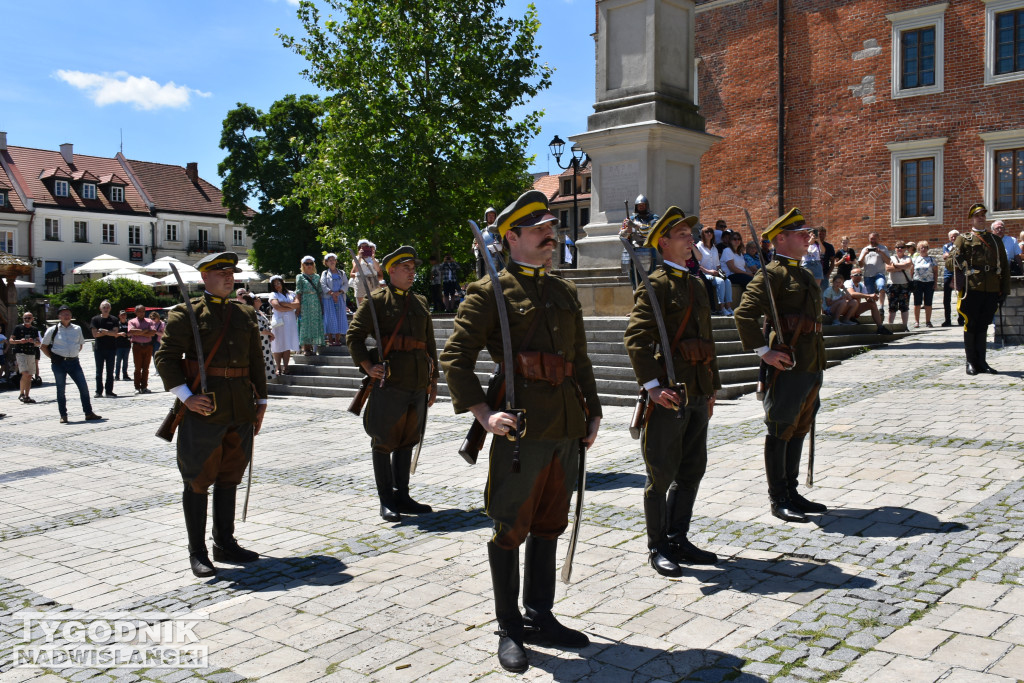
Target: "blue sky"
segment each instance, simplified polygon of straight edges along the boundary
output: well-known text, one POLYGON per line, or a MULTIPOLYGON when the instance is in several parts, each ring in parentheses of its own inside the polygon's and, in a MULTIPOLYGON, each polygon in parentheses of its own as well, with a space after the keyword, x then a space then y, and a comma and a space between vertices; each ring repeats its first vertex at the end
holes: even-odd
MULTIPOLYGON (((223 116, 240 101, 264 109, 285 94, 316 92, 299 74, 306 62, 282 46, 274 31, 301 34, 295 12, 297 0, 179 0, 175 2, 145 1, 110 5, 57 0, 50 2, 4 3, 5 53, 9 55, 0 93, 0 130, 8 132, 8 144, 56 150, 62 142, 72 142, 76 153, 113 157, 122 143, 127 158, 182 165, 196 160, 202 177, 219 184, 216 167, 224 155, 218 146, 223 116)), ((530 143, 529 151, 537 155, 533 170, 558 172, 553 160, 548 161, 547 144, 555 133, 565 139, 584 130, 594 97, 594 0, 535 0, 542 25, 537 41, 542 45, 542 60, 556 68, 552 87, 534 100, 534 107, 546 110, 541 134, 530 143)), ((506 10, 521 16, 528 0, 507 0, 506 10)))

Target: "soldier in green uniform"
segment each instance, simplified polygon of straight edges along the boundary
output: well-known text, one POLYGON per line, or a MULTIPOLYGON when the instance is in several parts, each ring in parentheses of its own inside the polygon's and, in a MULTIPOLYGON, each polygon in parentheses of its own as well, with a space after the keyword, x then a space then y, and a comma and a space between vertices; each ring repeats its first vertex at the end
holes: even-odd
POLYGON ((1010 289, 1010 274, 1008 258, 1002 240, 990 234, 986 221, 986 207, 979 203, 971 206, 967 214, 972 230, 958 236, 946 262, 946 268, 954 273, 953 281, 958 293, 957 309, 964 321, 964 342, 966 357, 966 373, 971 376, 983 372, 996 374, 997 370, 988 365, 986 360, 988 327, 993 321, 997 308, 1005 301, 1010 289))
POLYGON ((426 299, 410 290, 415 278, 415 267, 421 263, 413 246, 403 246, 383 258, 382 265, 389 278, 389 285, 371 293, 382 339, 377 339, 377 348, 372 352, 366 347, 366 339, 374 333, 370 303, 363 301, 353 317, 346 340, 354 364, 375 380, 363 417, 364 429, 371 439, 373 469, 380 502, 380 515, 385 521, 396 522, 401 520, 401 513, 420 514, 432 512, 432 508, 411 498, 409 489, 412 449, 419 441, 427 410, 436 400, 438 375, 437 356, 432 321, 426 299), (377 349, 384 351, 383 359, 377 349))
POLYGON ((717 389, 721 388, 717 358, 715 353, 708 296, 703 284, 691 276, 684 265, 693 248, 692 228, 699 218, 685 215, 675 206, 669 208, 648 233, 644 246, 658 250, 664 263, 651 274, 650 280, 672 348, 672 358, 677 388, 669 385, 654 308, 644 283, 634 293, 635 303, 623 339, 639 384, 645 389, 655 406, 640 437, 647 478, 643 494, 650 564, 660 575, 681 576, 680 563, 713 564, 718 560, 713 553, 696 548, 687 538, 696 495, 707 464, 707 431, 717 389), (681 396, 677 385, 685 386, 685 394, 681 396))
POLYGON ((234 296, 234 273, 239 272, 237 255, 229 251, 208 256, 194 264, 201 273, 206 290, 203 296, 192 300, 203 350, 207 363, 208 390, 214 398, 201 394, 193 324, 183 303, 170 312, 161 346, 154 358, 163 384, 183 405, 185 411, 177 435, 177 464, 184 482, 183 503, 192 572, 198 577, 210 576, 216 573, 206 549, 207 490, 213 485, 213 559, 220 562, 243 563, 257 560, 257 553, 240 547, 234 536, 235 495, 251 456, 254 435, 259 433, 267 404, 267 384, 258 324, 253 308, 239 303, 234 296))
POLYGON ((505 437, 518 426, 516 416, 490 407, 475 370, 478 355, 485 347, 493 360, 504 364, 502 335, 492 281, 485 278, 470 285, 441 358, 456 413, 470 411, 492 437, 485 502, 486 512, 495 525, 488 552, 499 629, 498 660, 504 669, 519 672, 529 667, 523 639, 577 649, 589 645, 587 635, 561 625, 553 615, 557 539, 568 526, 569 502, 577 482, 580 444, 591 445, 597 436, 601 414, 593 371, 587 353, 581 306, 573 284, 548 273, 556 243, 553 228, 557 221, 550 213, 543 192, 529 191, 501 212, 495 226, 511 257, 499 277, 508 313, 517 407, 526 411, 519 462, 513 459, 513 443, 505 437), (523 599, 525 620, 519 609, 519 546, 526 542, 523 599))
POLYGON ((739 306, 734 311, 735 323, 744 349, 756 351, 763 361, 770 366, 763 403, 767 428, 764 455, 772 514, 785 521, 808 522, 805 513, 826 512, 826 506, 806 500, 797 491, 802 446, 820 405, 818 394, 822 383, 826 359, 821 327, 822 308, 820 287, 811 273, 799 264, 809 245, 810 233, 800 212, 794 208, 771 224, 762 234, 762 238, 771 240, 775 248, 775 257, 749 283, 739 306), (778 310, 782 331, 772 330, 767 343, 764 338, 760 318, 765 315, 771 321, 768 284, 778 310))

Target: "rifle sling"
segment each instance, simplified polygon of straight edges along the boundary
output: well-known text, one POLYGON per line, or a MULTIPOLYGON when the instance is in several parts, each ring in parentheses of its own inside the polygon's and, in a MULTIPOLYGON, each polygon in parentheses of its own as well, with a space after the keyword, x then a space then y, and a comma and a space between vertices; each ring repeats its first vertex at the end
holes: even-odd
MULTIPOLYGON (((225 336, 228 329, 228 325, 233 308, 229 304, 223 323, 222 329, 220 334, 206 357, 204 364, 204 372, 208 369, 212 360, 219 348, 225 336)), ((190 388, 193 393, 199 386, 202 379, 198 371, 196 376, 193 380, 190 388)))

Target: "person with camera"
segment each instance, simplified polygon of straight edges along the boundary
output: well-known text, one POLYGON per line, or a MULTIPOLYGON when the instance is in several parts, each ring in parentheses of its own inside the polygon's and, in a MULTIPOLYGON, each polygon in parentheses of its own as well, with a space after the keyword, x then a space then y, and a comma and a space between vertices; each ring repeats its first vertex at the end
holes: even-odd
POLYGON ((863 270, 863 280, 868 294, 875 295, 878 306, 880 312, 884 312, 887 279, 886 266, 891 263, 890 250, 879 242, 879 235, 876 231, 869 234, 869 244, 862 249, 858 257, 857 261, 863 270))

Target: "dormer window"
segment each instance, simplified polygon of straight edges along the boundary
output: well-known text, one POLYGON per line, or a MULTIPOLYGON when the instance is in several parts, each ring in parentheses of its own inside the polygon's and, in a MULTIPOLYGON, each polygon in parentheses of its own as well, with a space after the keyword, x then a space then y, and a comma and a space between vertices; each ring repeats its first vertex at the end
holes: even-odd
POLYGON ((124 202, 124 188, 120 186, 111 186, 109 190, 109 197, 111 202, 116 203, 124 202))
POLYGON ((69 197, 69 185, 68 181, 64 180, 55 180, 54 185, 54 195, 58 197, 69 197))
POLYGON ((6 190, 0 190, 0 208, 4 208, 8 206, 8 199, 6 190))
POLYGON ((96 185, 93 183, 83 183, 81 195, 83 199, 92 200, 96 199, 96 185))

